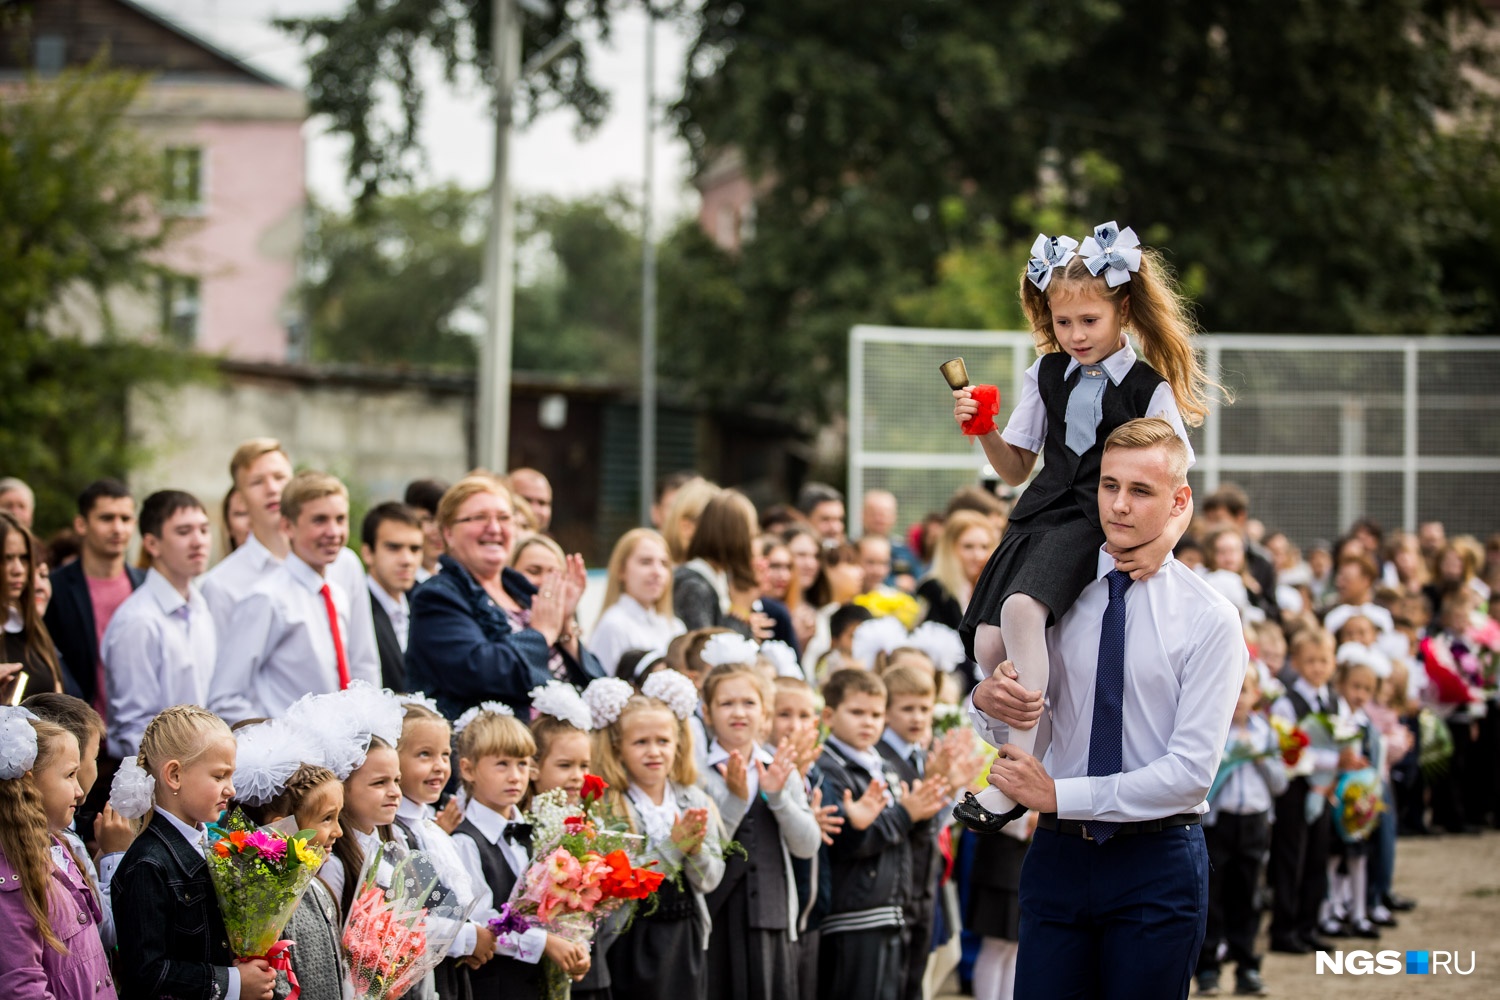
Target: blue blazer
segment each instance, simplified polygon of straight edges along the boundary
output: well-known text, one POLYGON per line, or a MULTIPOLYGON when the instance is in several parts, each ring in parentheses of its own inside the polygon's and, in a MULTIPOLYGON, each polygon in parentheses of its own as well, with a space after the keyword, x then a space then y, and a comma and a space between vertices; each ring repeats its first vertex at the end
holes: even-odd
MULTIPOLYGON (((96 699, 99 646, 93 609, 80 558, 52 571, 53 597, 43 618, 62 662, 66 664, 65 679, 71 677, 75 690, 69 690, 91 704, 96 699)), ((127 565, 125 569, 133 591, 145 581, 146 571, 127 565)))
MULTIPOLYGON (((497 700, 511 707, 523 721, 530 718, 530 691, 555 679, 547 666, 551 651, 542 634, 531 628, 513 631, 503 609, 498 606, 473 576, 451 556, 440 556, 441 570, 409 594, 411 621, 405 657, 408 689, 433 696, 442 712, 452 720, 481 701, 497 700)), ((502 574, 502 587, 522 608, 529 608, 536 588, 521 574, 507 567, 502 574)), ((605 674, 597 659, 580 646, 581 660, 568 662, 569 681, 579 686, 605 674)))

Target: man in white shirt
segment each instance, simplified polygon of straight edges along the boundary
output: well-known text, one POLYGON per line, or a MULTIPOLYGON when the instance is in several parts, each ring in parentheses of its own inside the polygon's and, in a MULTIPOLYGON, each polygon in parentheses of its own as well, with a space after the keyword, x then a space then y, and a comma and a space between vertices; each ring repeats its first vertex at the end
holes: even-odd
MULTIPOLYGON (((992 785, 1043 816, 1022 872, 1017 996, 1186 997, 1207 922, 1208 861, 1200 824, 1249 657, 1234 606, 1171 558, 1154 576, 1134 582, 1101 549, 1098 576, 1047 635, 1052 666, 1043 715, 1043 692, 1023 689, 1008 662, 974 690, 972 715, 982 736, 1002 749, 989 775, 992 785), (1039 760, 1008 742, 1009 726, 1042 725, 1039 760)), ((1170 423, 1159 418, 1131 420, 1111 434, 1105 446, 1099 491, 1101 523, 1107 539, 1116 550, 1133 548, 1158 538, 1173 517, 1187 516, 1191 492, 1186 483, 1187 449, 1170 423)))
POLYGON ((280 500, 282 527, 290 542, 286 559, 233 607, 211 687, 209 707, 231 723, 254 717, 277 717, 302 695, 345 690, 353 679, 380 685, 378 661, 354 660, 347 644, 354 608, 370 606, 363 590, 348 591, 330 571, 348 539, 348 494, 341 481, 326 473, 304 470, 287 483, 280 500))
POLYGON ((373 619, 383 685, 397 692, 406 691, 404 656, 408 641, 410 617, 407 593, 415 586, 417 571, 421 568, 424 550, 424 533, 418 511, 399 503, 387 502, 376 506, 366 514, 361 527, 361 555, 369 569, 366 580, 373 619))
MULTIPOLYGON (((244 442, 235 452, 230 463, 231 480, 247 505, 252 529, 245 543, 207 572, 201 582, 203 594, 212 613, 221 644, 232 642, 231 617, 238 603, 270 576, 288 555, 289 543, 283 529, 281 510, 282 493, 294 474, 291 460, 276 439, 258 438, 244 442)), ((379 659, 369 601, 354 601, 348 631, 343 635, 348 659, 355 674, 375 676, 379 671, 379 659)), ((341 549, 326 574, 349 595, 361 594, 364 583, 364 569, 353 549, 341 549)))
POLYGON ((216 633, 212 617, 195 581, 206 569, 211 546, 211 532, 207 512, 195 497, 179 490, 155 492, 144 501, 139 516, 143 548, 152 561, 144 583, 117 608, 105 632, 101 648, 108 703, 107 753, 117 758, 134 757, 147 724, 164 708, 179 704, 206 705, 217 654, 216 633))

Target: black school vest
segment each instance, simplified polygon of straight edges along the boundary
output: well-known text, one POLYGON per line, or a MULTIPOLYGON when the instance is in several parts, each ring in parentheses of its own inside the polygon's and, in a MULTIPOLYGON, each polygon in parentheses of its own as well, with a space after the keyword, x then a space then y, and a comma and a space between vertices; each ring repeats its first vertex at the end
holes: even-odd
POLYGON ((1044 467, 1022 493, 1011 516, 1013 524, 1052 506, 1071 494, 1074 502, 1094 526, 1099 528, 1098 487, 1104 442, 1115 429, 1132 419, 1146 416, 1153 395, 1165 379, 1142 360, 1137 360, 1118 385, 1107 377, 1101 401, 1102 417, 1093 445, 1082 455, 1076 455, 1066 445, 1066 410, 1070 392, 1081 376, 1081 367, 1065 380, 1064 373, 1072 359, 1064 352, 1054 352, 1041 357, 1037 375, 1038 389, 1047 414, 1047 433, 1043 450, 1044 467))
POLYGON ((737 852, 727 857, 724 875, 718 887, 706 897, 711 917, 717 921, 720 909, 736 891, 748 892, 749 926, 754 929, 784 931, 788 929, 788 888, 782 852, 779 824, 765 799, 757 793, 751 806, 732 836, 745 850, 744 857, 737 852))
MULTIPOLYGON (((509 1000, 524 1000, 542 995, 544 983, 541 963, 529 963, 497 954, 494 958, 476 970, 468 970, 474 998, 505 996, 509 1000)), ((454 831, 469 836, 478 849, 483 876, 493 895, 493 905, 497 911, 507 902, 516 883, 516 876, 501 849, 492 843, 466 818, 454 831)))

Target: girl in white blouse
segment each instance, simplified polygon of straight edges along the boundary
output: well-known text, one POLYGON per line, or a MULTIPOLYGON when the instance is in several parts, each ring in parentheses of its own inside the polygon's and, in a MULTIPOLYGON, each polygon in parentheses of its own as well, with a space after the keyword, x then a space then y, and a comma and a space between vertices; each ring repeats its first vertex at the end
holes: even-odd
POLYGON ((588 644, 608 675, 616 675, 620 658, 626 651, 665 649, 670 640, 686 631, 683 622, 672 614, 672 571, 665 539, 653 529, 636 528, 623 535, 615 545, 608 564, 608 582, 604 601, 605 609, 594 629, 588 644))

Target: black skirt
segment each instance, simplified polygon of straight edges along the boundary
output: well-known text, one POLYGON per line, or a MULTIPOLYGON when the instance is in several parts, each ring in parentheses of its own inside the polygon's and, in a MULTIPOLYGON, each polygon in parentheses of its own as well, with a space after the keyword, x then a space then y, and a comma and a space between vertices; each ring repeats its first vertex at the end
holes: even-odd
POLYGON ((980 936, 1018 940, 1020 919, 1019 888, 1020 875, 1028 844, 1005 834, 981 834, 965 831, 963 837, 974 839, 974 852, 967 903, 964 915, 964 929, 980 936))
POLYGON ((1000 625, 1001 607, 1009 596, 1018 592, 1033 597, 1049 609, 1048 625, 1056 623, 1071 607, 1081 593, 1097 577, 1099 550, 1105 541, 1103 532, 1070 503, 1066 509, 1048 509, 1022 523, 1012 523, 978 579, 959 631, 969 655, 973 657, 973 636, 980 624, 1000 625))
POLYGON ((680 889, 671 881, 664 881, 658 893, 658 909, 650 915, 638 914, 629 929, 611 944, 607 958, 613 995, 623 998, 642 998, 659 997, 668 1000, 707 1000, 704 940, 698 921, 695 900, 696 892, 690 888, 680 889))

